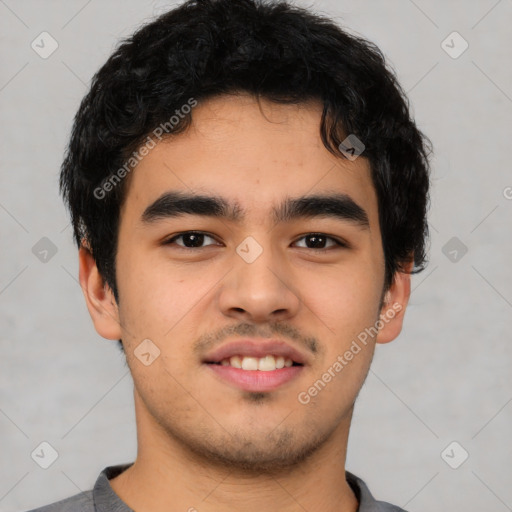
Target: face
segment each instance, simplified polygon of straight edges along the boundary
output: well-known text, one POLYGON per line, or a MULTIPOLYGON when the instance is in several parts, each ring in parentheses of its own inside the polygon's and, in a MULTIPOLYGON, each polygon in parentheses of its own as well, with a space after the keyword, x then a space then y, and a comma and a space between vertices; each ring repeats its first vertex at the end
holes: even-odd
MULTIPOLYGON (((193 110, 193 123, 185 133, 157 144, 133 170, 121 212, 117 258, 118 308, 110 295, 92 297, 90 282, 85 296, 99 334, 110 339, 122 338, 135 386, 137 414, 169 441, 217 464, 260 470, 289 466, 303 460, 328 441, 348 431, 353 403, 369 369, 375 342, 375 324, 397 300, 405 307, 407 287, 399 279, 388 294, 388 305, 380 310, 384 281, 384 263, 376 196, 365 157, 351 161, 328 153, 319 136, 321 105, 316 103, 291 106, 279 105, 244 96, 220 97, 200 104, 193 110)), ((383 323, 377 341, 390 341, 400 332, 401 314, 396 312, 383 323)), ((81 281, 85 291, 89 275, 85 258, 81 258, 81 281)))

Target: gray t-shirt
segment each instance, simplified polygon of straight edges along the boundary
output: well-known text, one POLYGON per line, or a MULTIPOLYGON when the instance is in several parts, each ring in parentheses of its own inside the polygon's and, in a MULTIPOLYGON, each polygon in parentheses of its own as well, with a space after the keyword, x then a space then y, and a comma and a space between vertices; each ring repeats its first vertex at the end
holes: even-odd
MULTIPOLYGON (((29 511, 27 512, 135 512, 125 504, 114 491, 110 485, 109 480, 114 478, 132 465, 132 463, 106 467, 100 474, 96 481, 93 489, 73 496, 49 505, 29 511)), ((358 477, 346 471, 346 477, 347 481, 353 490, 359 502, 358 512, 405 512, 403 509, 385 502, 377 501, 374 499, 365 483, 358 477)))

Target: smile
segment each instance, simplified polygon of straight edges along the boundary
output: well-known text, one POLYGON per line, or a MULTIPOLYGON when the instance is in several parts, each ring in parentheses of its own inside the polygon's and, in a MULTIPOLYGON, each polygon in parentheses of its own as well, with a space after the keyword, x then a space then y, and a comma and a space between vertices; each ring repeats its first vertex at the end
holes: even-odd
POLYGON ((217 364, 224 366, 229 366, 245 370, 252 371, 256 370, 263 371, 274 371, 277 369, 281 369, 285 367, 290 367, 294 365, 294 363, 291 358, 281 356, 267 355, 260 358, 249 356, 240 356, 236 355, 229 358, 224 359, 217 364))

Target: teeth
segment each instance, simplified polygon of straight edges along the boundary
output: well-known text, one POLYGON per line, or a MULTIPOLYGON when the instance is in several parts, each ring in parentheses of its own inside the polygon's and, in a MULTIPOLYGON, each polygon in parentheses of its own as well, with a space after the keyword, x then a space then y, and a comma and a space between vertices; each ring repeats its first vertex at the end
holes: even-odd
POLYGON ((230 365, 236 368, 242 368, 242 361, 240 357, 238 356, 234 356, 229 359, 229 361, 230 365))
POLYGON ((276 369, 276 362, 274 356, 270 355, 265 356, 265 357, 260 359, 258 365, 258 369, 262 371, 271 371, 276 369))
POLYGON ((261 358, 246 356, 245 357, 239 356, 232 356, 231 358, 223 360, 219 363, 223 366, 231 366, 233 367, 251 371, 257 370, 264 371, 271 371, 285 367, 290 367, 294 364, 291 359, 280 356, 266 355, 265 357, 261 358))
POLYGON ((247 370, 257 370, 258 368, 258 359, 253 357, 244 357, 242 360, 242 369, 247 370))

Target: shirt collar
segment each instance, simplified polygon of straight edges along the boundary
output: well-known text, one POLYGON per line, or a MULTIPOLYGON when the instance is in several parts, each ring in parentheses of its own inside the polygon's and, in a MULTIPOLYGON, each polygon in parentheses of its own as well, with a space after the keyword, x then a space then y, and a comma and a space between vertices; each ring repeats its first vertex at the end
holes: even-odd
POLYGON ((114 491, 110 484, 109 480, 112 479, 130 467, 134 463, 128 463, 119 465, 106 467, 100 474, 95 484, 93 491, 93 495, 95 507, 95 512, 135 512, 125 504, 114 491))
POLYGON ((346 472, 346 479, 349 485, 352 489, 359 503, 359 506, 356 512, 377 512, 381 510, 380 503, 375 500, 364 481, 355 475, 347 471, 346 472))

